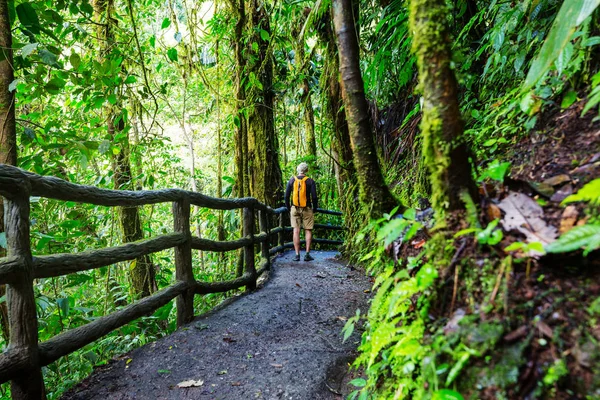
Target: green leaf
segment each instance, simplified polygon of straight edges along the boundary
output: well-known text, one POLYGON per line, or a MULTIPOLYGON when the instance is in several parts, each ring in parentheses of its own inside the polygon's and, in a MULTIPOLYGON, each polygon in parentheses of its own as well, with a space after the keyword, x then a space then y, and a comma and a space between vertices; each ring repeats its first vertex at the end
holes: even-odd
POLYGON ((87 0, 83 0, 79 8, 83 13, 88 15, 88 16, 93 14, 94 10, 93 8, 87 0))
POLYGON ((137 78, 133 75, 130 75, 125 79, 124 84, 128 84, 135 83, 137 82, 137 78))
POLYGON ((577 101, 577 93, 574 91, 570 91, 565 94, 561 103, 561 108, 564 109, 568 108, 577 101))
POLYGON ((66 82, 62 79, 57 77, 53 77, 45 86, 45 88, 47 92, 54 95, 59 94, 61 89, 65 86, 66 82))
POLYGON ((113 93, 108 96, 108 101, 113 105, 115 105, 117 102, 117 98, 116 94, 113 93))
POLYGON ((578 190, 578 192, 567 197, 561 204, 565 204, 575 202, 579 202, 581 201, 588 202, 594 205, 600 205, 600 178, 597 178, 588 183, 578 190))
POLYGON ((23 58, 24 57, 28 57, 32 52, 36 50, 39 44, 37 43, 32 43, 25 45, 21 50, 23 58))
POLYGON ((57 59, 58 61, 58 59, 57 55, 51 52, 46 49, 41 49, 43 50, 39 50, 39 54, 42 61, 43 62, 48 65, 53 66, 58 66, 57 59))
POLYGON ((447 389, 443 389, 435 392, 432 397, 432 400, 464 400, 463 396, 459 393, 453 390, 447 389))
POLYGON ((162 29, 166 29, 170 26, 171 22, 169 18, 164 18, 162 22, 161 27, 162 29))
POLYGON ((8 88, 10 93, 16 90, 19 82, 21 81, 19 79, 15 79, 10 83, 8 88))
POLYGON ((25 2, 16 6, 16 12, 19 20, 24 27, 29 31, 34 34, 40 34, 40 22, 37 14, 35 10, 29 2, 25 2))
POLYGON ((72 53, 69 59, 71 65, 75 70, 79 69, 80 63, 81 65, 81 60, 80 56, 76 53, 72 53))
POLYGON ((269 41, 270 37, 269 31, 268 33, 266 30, 260 30, 260 35, 263 40, 265 41, 269 41))
POLYGON ((176 62, 178 61, 178 53, 176 48, 170 48, 167 52, 168 57, 171 61, 176 62))
POLYGON ((584 256, 587 256, 590 252, 600 248, 600 224, 590 224, 588 225, 578 226, 565 233, 556 241, 547 245, 545 250, 550 253, 560 253, 574 251, 579 249, 585 246, 584 256))
POLYGON ((62 317, 64 318, 68 316, 69 314, 69 299, 67 298, 58 298, 56 301, 59 308, 61 312, 62 317))
POLYGON ((361 378, 356 378, 349 382, 349 384, 354 386, 357 387, 365 387, 367 383, 367 382, 365 379, 361 378))
POLYGON ((524 89, 528 89, 534 86, 546 73, 557 59, 563 50, 567 47, 577 26, 581 24, 595 9, 600 4, 600 0, 565 0, 562 5, 548 35, 540 51, 532 63, 524 85, 524 89))
POLYGON ((154 48, 156 44, 156 35, 155 37, 154 35, 150 37, 149 42, 151 46, 152 47, 154 48))

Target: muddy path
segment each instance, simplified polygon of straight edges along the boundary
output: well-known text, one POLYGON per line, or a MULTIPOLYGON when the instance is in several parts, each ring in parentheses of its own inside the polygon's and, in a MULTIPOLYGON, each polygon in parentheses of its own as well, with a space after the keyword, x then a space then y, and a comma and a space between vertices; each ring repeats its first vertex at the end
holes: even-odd
POLYGON ((355 314, 357 307, 366 312, 371 284, 363 271, 353 269, 335 258, 336 252, 314 252, 315 260, 311 262, 292 262, 293 253, 289 252, 276 259, 268 281, 257 291, 237 298, 207 315, 196 318, 191 324, 156 342, 135 350, 98 369, 89 377, 67 393, 62 399, 305 399, 340 399, 353 389, 348 385, 353 373, 348 371, 348 365, 356 356, 356 349, 360 336, 356 331, 346 343, 342 343, 341 331, 347 318, 355 314), (191 380, 195 386, 181 389, 177 384, 191 380))

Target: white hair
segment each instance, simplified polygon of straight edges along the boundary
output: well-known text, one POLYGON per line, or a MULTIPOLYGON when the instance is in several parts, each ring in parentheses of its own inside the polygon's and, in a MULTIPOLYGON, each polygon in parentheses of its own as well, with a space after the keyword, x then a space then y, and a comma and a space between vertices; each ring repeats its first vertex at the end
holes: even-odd
POLYGON ((297 173, 300 174, 305 174, 308 170, 309 168, 307 163, 303 162, 302 163, 298 165, 297 169, 297 173))

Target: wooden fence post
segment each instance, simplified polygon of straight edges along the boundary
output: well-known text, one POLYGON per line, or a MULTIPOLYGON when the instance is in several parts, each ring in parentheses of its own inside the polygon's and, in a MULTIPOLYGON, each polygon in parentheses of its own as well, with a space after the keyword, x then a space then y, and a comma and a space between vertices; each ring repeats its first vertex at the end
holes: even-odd
POLYGON ((284 213, 280 213, 279 216, 279 225, 280 231, 278 237, 279 241, 278 245, 280 246, 282 252, 284 250, 285 240, 284 221, 284 213))
POLYGON ((195 281, 193 274, 192 265, 191 235, 190 228, 190 204, 188 196, 184 196, 182 200, 173 203, 174 231, 186 235, 186 240, 182 245, 175 247, 176 280, 183 281, 190 283, 190 288, 176 299, 177 307, 177 326, 180 327, 185 324, 191 322, 194 316, 194 291, 192 285, 195 281))
POLYGON ((44 384, 39 361, 38 340, 38 329, 35 298, 33 288, 33 263, 30 242, 30 211, 29 194, 24 190, 4 201, 7 251, 9 257, 18 257, 22 268, 15 282, 7 285, 7 299, 10 328, 10 339, 9 348, 15 348, 26 353, 29 363, 28 369, 24 371, 11 381, 11 391, 13 399, 41 399, 45 398, 44 384))
POLYGON ((266 263, 266 269, 270 271, 270 258, 269 254, 270 246, 270 240, 271 238, 269 232, 269 216, 267 210, 259 210, 259 226, 261 233, 265 233, 267 235, 267 239, 261 243, 261 257, 266 263))
POLYGON ((245 271, 246 274, 251 274, 254 278, 250 284, 245 288, 248 290, 254 290, 256 287, 256 273, 254 253, 254 210, 251 208, 243 208, 243 233, 244 237, 250 237, 252 240, 250 244, 244 247, 244 251, 245 271))

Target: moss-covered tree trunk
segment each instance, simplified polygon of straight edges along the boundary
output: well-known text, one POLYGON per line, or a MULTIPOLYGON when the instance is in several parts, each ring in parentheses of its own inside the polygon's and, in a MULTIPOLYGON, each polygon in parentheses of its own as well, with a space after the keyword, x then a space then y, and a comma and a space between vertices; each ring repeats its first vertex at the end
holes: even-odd
POLYGON ((326 109, 333 126, 333 134, 331 142, 337 188, 341 207, 345 217, 344 221, 348 224, 353 220, 351 217, 357 208, 356 196, 357 198, 356 172, 353 161, 353 156, 348 128, 341 95, 338 51, 331 19, 331 8, 323 17, 319 34, 321 40, 325 46, 325 59, 322 77, 326 85, 325 95, 327 100, 326 109))
MULTIPOLYGON (((0 58, 0 164, 17 165, 17 150, 15 116, 14 91, 9 91, 9 85, 14 81, 13 60, 11 27, 9 19, 8 2, 4 0, 0 0, 0 54, 3 54, 0 58)), ((7 343, 9 339, 9 329, 8 312, 5 301, 0 304, 0 319, 2 335, 7 343)), ((0 196, 0 235, 4 236, 5 232, 4 221, 4 204, 0 196)), ((6 287, 3 283, 0 287, 0 296, 6 295, 6 287)), ((6 252, 4 248, 0 246, 0 257, 6 256, 6 252)))
POLYGON ((251 31, 249 52, 251 61, 247 66, 250 85, 247 94, 248 122, 248 150, 247 155, 250 180, 250 195, 271 206, 277 206, 283 203, 283 185, 278 153, 277 140, 275 133, 274 111, 273 73, 272 56, 268 41, 260 33, 264 31, 268 33, 269 37, 271 32, 269 18, 262 0, 250 0, 250 6, 251 14, 249 31, 251 31))
MULTIPOLYGON (((106 113, 107 117, 107 130, 114 143, 119 146, 119 153, 113 156, 113 185, 116 190, 134 190, 133 177, 131 171, 129 138, 127 133, 122 134, 125 129, 125 122, 118 112, 118 102, 116 106, 110 106, 106 113)), ((98 25, 98 37, 101 41, 101 58, 109 57, 114 44, 113 24, 117 21, 111 17, 114 11, 114 0, 98 0, 94 2, 94 17, 98 25)), ((155 271, 149 256, 143 256, 133 261, 133 265, 129 270, 131 284, 136 295, 144 297, 149 295, 156 289, 155 271)), ((142 226, 139 209, 135 207, 122 207, 119 213, 124 242, 131 242, 143 239, 142 226)))
POLYGON ((235 151, 234 159, 236 175, 235 191, 236 197, 244 197, 248 195, 248 190, 246 185, 247 161, 246 155, 247 143, 247 124, 243 113, 246 97, 245 89, 242 83, 246 66, 246 61, 243 54, 244 29, 246 24, 246 15, 245 0, 231 0, 229 3, 233 13, 237 18, 234 32, 233 41, 235 61, 235 92, 236 104, 235 102, 234 120, 236 127, 234 142, 235 151))
POLYGON ((369 117, 367 101, 365 97, 364 86, 359 63, 359 48, 355 25, 352 0, 334 0, 333 5, 334 24, 338 42, 339 64, 341 76, 342 97, 345 105, 345 111, 352 148, 354 164, 359 185, 360 201, 365 210, 369 210, 370 217, 376 218, 389 211, 397 205, 397 201, 391 193, 384 180, 377 156, 369 117))
POLYGON ((417 57, 420 83, 424 98, 422 112, 423 116, 421 124, 425 162, 430 172, 430 180, 432 188, 432 203, 437 212, 443 215, 445 211, 457 210, 464 207, 462 198, 463 193, 469 193, 474 199, 477 195, 476 187, 473 180, 468 148, 462 138, 463 132, 463 122, 459 111, 457 79, 450 65, 451 61, 450 40, 447 24, 448 10, 445 0, 410 0, 410 31, 415 33, 413 39, 413 50, 417 57))
POLYGON ((302 11, 294 23, 291 32, 295 50, 295 60, 296 72, 300 78, 300 88, 302 92, 300 98, 300 102, 304 108, 303 112, 307 149, 306 156, 308 156, 311 164, 316 167, 317 155, 317 149, 315 131, 315 126, 314 113, 312 99, 308 77, 308 63, 306 59, 305 42, 301 29, 305 22, 304 14, 302 11))

